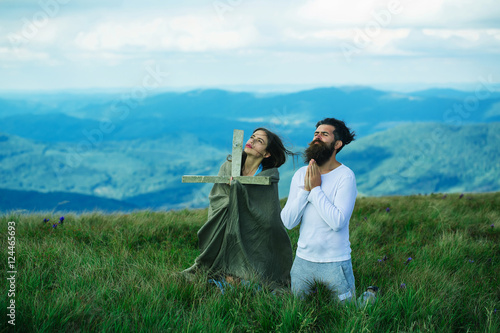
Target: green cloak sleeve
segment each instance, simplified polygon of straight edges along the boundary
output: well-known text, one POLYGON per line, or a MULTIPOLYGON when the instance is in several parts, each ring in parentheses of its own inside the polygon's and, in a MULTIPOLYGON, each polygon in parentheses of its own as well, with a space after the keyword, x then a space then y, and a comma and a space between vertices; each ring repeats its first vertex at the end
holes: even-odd
MULTIPOLYGON (((195 267, 206 270, 210 273, 228 275, 281 286, 288 285, 290 278, 290 271, 293 260, 291 243, 280 217, 281 208, 279 201, 278 189, 279 173, 277 167, 260 172, 258 176, 271 176, 271 185, 245 185, 233 180, 230 187, 228 184, 214 184, 209 197, 210 203, 207 222, 198 232, 199 245, 201 252, 195 263, 195 267)), ((231 162, 226 162, 220 167, 219 176, 228 176, 231 172, 231 162)))

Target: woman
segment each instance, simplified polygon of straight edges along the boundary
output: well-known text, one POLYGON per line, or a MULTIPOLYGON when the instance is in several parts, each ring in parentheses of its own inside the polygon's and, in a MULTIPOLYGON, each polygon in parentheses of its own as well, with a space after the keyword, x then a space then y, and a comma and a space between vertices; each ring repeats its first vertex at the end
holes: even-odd
MULTIPOLYGON (((214 184, 209 197, 210 203, 207 222, 198 232, 199 245, 201 252, 193 266, 182 273, 193 273, 200 270, 208 272, 212 278, 230 281, 234 279, 255 280, 261 283, 269 284, 271 288, 282 287, 289 284, 292 261, 292 250, 290 240, 280 218, 281 207, 279 202, 278 187, 279 176, 278 167, 285 163, 287 155, 295 155, 285 148, 280 138, 275 134, 264 128, 257 128, 247 142, 243 151, 241 176, 266 176, 271 178, 271 185, 245 185, 235 180, 228 184, 214 184)), ((231 161, 227 160, 220 168, 219 176, 231 176, 231 161)))

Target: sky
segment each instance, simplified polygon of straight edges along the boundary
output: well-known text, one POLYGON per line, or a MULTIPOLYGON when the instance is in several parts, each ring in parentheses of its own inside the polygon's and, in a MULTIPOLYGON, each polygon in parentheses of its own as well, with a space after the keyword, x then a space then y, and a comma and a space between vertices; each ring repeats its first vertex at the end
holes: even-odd
POLYGON ((359 85, 403 91, 440 87, 447 87, 466 90, 485 80, 498 86, 500 75, 500 0, 343 0, 281 0, 265 1, 243 0, 130 1, 106 0, 0 0, 0 91, 35 91, 128 89, 138 94, 153 91, 176 90, 213 87, 240 90, 270 91, 277 90, 297 90, 310 87, 359 85))

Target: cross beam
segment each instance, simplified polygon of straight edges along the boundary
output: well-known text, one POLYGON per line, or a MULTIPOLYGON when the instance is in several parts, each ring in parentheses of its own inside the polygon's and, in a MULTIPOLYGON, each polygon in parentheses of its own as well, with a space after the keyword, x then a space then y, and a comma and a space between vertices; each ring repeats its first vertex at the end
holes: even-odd
MULTIPOLYGON (((241 176, 241 162, 243 147, 243 131, 235 129, 233 133, 232 160, 232 168, 231 173, 233 180, 237 180, 242 184, 265 185, 271 185, 270 177, 256 176, 241 176)), ((182 183, 230 183, 230 176, 206 176, 186 175, 182 177, 182 183)))

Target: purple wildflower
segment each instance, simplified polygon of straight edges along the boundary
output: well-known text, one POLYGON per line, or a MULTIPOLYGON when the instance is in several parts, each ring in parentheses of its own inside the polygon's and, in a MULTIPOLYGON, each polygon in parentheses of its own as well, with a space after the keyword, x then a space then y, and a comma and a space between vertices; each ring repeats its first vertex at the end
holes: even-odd
POLYGON ((446 193, 445 196, 444 194, 442 198, 445 199, 447 197, 446 193))
POLYGON ((469 263, 474 263, 474 260, 469 260, 469 263))
POLYGON ((407 264, 411 261, 414 260, 410 257, 406 260, 405 264, 407 264))
POLYGON ((364 217, 365 222, 367 219, 367 217, 364 217))
POLYGON ((462 199, 464 195, 463 192, 461 195, 460 193, 459 199, 462 199))
POLYGON ((390 208, 388 206, 386 209, 387 214, 389 211, 390 213, 390 208))
POLYGON ((490 227, 493 228, 494 228, 494 224, 491 224, 490 227))
POLYGON ((54 229, 57 228, 57 224, 53 224, 52 226, 54 229))
POLYGON ((59 218, 60 222, 58 223, 62 224, 63 223, 65 218, 63 217, 65 216, 62 216, 59 218))
POLYGON ((45 223, 49 221, 50 221, 50 219, 46 219, 46 218, 42 221, 45 223))
POLYGON ((381 259, 378 259, 378 261, 379 263, 384 262, 389 259, 387 258, 389 257, 385 256, 381 259))
POLYGON ((406 284, 405 283, 401 283, 400 288, 406 289, 404 288, 406 288, 406 284))

